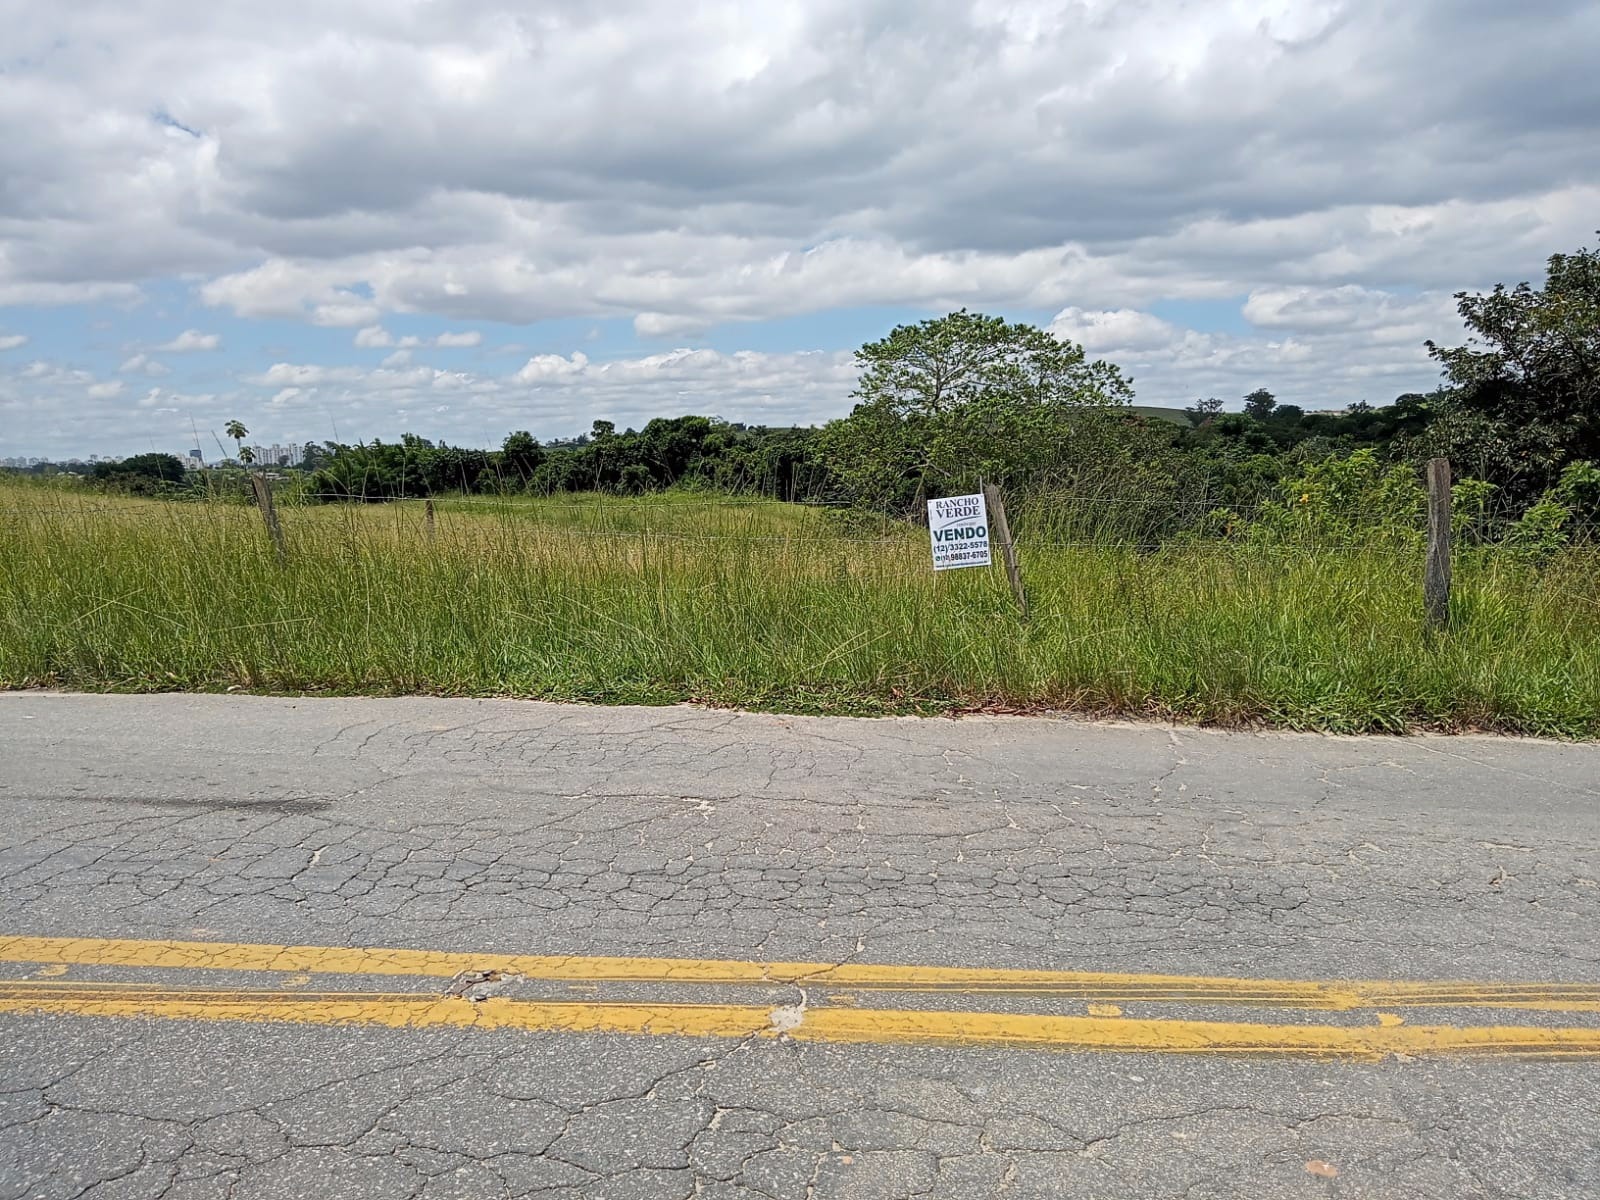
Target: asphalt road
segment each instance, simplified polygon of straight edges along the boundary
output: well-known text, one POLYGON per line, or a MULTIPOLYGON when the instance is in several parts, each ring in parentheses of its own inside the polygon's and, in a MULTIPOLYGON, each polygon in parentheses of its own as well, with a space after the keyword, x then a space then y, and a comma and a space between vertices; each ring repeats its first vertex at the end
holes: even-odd
POLYGON ((1012 719, 846 721, 672 709, 602 709, 476 701, 76 696, 0 694, 0 1200, 12 1197, 789 1197, 1584 1197, 1600 1192, 1600 748, 1474 738, 1338 739, 1012 719))

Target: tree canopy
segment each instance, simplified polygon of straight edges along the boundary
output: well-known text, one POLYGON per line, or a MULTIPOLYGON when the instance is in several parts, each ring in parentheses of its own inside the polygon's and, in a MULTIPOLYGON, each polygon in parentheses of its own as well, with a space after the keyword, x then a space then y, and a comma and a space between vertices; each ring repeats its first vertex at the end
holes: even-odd
POLYGON ((1600 252, 1582 248, 1575 253, 1550 255, 1544 287, 1535 288, 1525 281, 1510 288, 1497 284, 1490 293, 1457 293, 1457 308, 1470 336, 1464 344, 1451 348, 1428 341, 1428 351, 1440 364, 1452 388, 1438 406, 1448 449, 1482 458, 1508 483, 1528 491, 1550 485, 1568 461, 1600 459, 1600 252))
POLYGON ((974 488, 980 477, 998 481, 1035 478, 1078 445, 1089 443, 1096 413, 1131 403, 1132 386, 1111 363, 1087 360, 1083 348, 1034 326, 964 311, 900 327, 855 353, 861 371, 852 415, 825 430, 823 451, 844 490, 854 499, 875 507, 904 507, 914 495, 974 488))
POLYGON ((563 492, 598 491, 632 494, 674 486, 761 492, 791 498, 813 498, 821 489, 821 472, 816 462, 816 431, 808 429, 747 427, 701 415, 650 420, 641 431, 616 431, 613 421, 596 419, 587 435, 543 446, 525 430, 508 434, 497 452, 440 445, 408 433, 397 443, 329 444, 307 448, 307 459, 317 465, 303 489, 316 498, 381 500, 432 495, 455 491, 490 493, 527 492, 544 495, 563 492))

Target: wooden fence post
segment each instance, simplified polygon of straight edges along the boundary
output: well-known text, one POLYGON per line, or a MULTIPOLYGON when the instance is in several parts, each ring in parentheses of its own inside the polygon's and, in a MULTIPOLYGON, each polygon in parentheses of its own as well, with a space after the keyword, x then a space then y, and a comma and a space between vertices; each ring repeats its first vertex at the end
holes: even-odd
POLYGON ((425 501, 425 517, 427 537, 430 545, 434 543, 436 530, 435 507, 432 497, 427 497, 425 501))
POLYGON ((284 537, 273 500, 270 484, 262 475, 252 472, 250 477, 257 504, 274 545, 276 557, 279 565, 284 565, 286 558, 284 537))
POLYGON ((1015 549, 1011 536, 1003 501, 997 486, 985 483, 983 487, 991 523, 997 533, 1004 564, 1012 590, 1024 620, 1028 619, 1028 604, 1020 573, 1015 549))
POLYGON ((1428 534, 1424 586, 1424 603, 1426 620, 1430 629, 1440 630, 1448 626, 1451 583, 1451 470, 1448 458, 1431 458, 1427 466, 1428 500, 1428 534))

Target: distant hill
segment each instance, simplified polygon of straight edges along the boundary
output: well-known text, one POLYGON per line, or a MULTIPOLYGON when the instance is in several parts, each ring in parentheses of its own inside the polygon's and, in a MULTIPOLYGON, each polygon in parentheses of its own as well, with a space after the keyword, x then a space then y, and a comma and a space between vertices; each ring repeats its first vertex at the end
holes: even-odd
POLYGON ((1187 428, 1192 424, 1185 410, 1181 408, 1175 408, 1135 404, 1130 406, 1131 411, 1153 418, 1169 421, 1187 428))

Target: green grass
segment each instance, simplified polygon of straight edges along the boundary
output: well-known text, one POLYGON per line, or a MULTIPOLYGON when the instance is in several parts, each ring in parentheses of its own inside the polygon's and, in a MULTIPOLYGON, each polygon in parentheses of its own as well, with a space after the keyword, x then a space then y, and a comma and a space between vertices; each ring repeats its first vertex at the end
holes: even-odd
POLYGON ((1421 627, 1418 553, 1399 549, 1256 548, 1208 542, 1145 553, 1124 545, 1025 547, 1033 620, 1019 620, 999 569, 932 573, 924 533, 896 525, 846 535, 821 512, 783 504, 681 497, 440 500, 432 541, 419 503, 284 510, 289 560, 280 570, 251 508, 112 499, 0 485, 0 685, 146 690, 239 688, 271 692, 428 693, 651 703, 685 700, 793 711, 932 712, 975 708, 1048 709, 1340 731, 1467 727, 1570 736, 1600 735, 1600 596, 1594 552, 1571 550, 1541 571, 1484 551, 1457 559, 1454 628, 1434 638, 1421 627))

